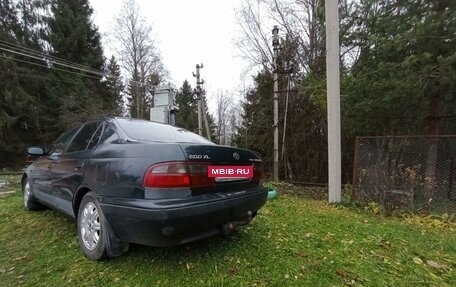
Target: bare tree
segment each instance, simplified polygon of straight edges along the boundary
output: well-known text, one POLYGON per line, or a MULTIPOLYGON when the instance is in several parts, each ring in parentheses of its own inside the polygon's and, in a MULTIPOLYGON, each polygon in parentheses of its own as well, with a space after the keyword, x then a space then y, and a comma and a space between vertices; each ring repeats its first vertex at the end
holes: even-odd
POLYGON ((270 46, 271 35, 270 31, 273 27, 270 27, 270 21, 262 15, 267 13, 266 6, 262 4, 260 0, 246 0, 243 4, 240 10, 236 13, 241 31, 238 36, 234 39, 234 44, 238 49, 242 56, 250 62, 252 66, 259 66, 266 70, 271 71, 273 60, 273 52, 270 46))
POLYGON ((229 117, 228 120, 228 125, 226 131, 227 141, 226 145, 232 145, 232 143, 238 131, 238 128, 241 126, 242 122, 242 112, 243 110, 241 105, 239 101, 235 102, 232 102, 232 104, 228 112, 229 117))
POLYGON ((320 104, 321 84, 326 68, 325 61, 324 0, 244 0, 242 8, 236 13, 241 31, 235 40, 235 45, 243 56, 248 59, 253 66, 263 68, 255 79, 255 86, 252 91, 246 94, 245 109, 240 138, 242 137, 246 147, 253 148, 262 151, 266 163, 271 164, 273 141, 263 137, 260 141, 254 130, 263 129, 263 134, 270 131, 272 137, 272 130, 269 125, 272 114, 272 101, 273 93, 272 88, 275 83, 271 74, 273 69, 271 48, 272 44, 272 29, 274 25, 279 25, 280 47, 277 68, 280 76, 277 81, 279 93, 279 136, 287 135, 282 142, 284 150, 282 158, 282 172, 281 177, 293 180, 305 178, 310 181, 325 180, 326 176, 325 160, 326 152, 322 147, 326 139, 326 113, 320 104), (255 113, 259 110, 263 111, 261 115, 255 113))
POLYGON ((270 16, 284 28, 289 39, 297 44, 296 52, 300 67, 306 74, 310 72, 320 72, 325 65, 325 40, 323 36, 324 24, 322 15, 323 11, 322 9, 324 0, 266 0, 267 5, 269 6, 270 16))
MULTIPOLYGON (((267 71, 271 71, 273 53, 271 49, 271 32, 273 25, 278 25, 282 35, 288 44, 292 44, 297 64, 294 71, 306 74, 324 72, 325 66, 324 9, 324 0, 244 0, 243 4, 236 14, 239 22, 240 32, 234 40, 234 44, 238 49, 241 55, 249 61, 252 66, 258 66, 267 71)), ((342 16, 353 11, 353 0, 342 0, 340 4, 342 16)), ((354 55, 351 49, 342 46, 342 57, 351 57, 347 61, 352 63, 354 55)), ((351 28, 353 24, 342 18, 341 29, 342 33, 351 28)))
POLYGON ((151 86, 158 85, 166 74, 159 51, 156 46, 156 42, 152 34, 153 30, 151 24, 147 23, 145 19, 140 13, 140 9, 135 0, 124 0, 121 12, 116 16, 113 36, 116 41, 117 53, 121 62, 123 70, 127 72, 128 84, 130 114, 134 117, 143 118, 147 118, 151 100, 149 92, 151 86))
POLYGON ((220 144, 224 145, 228 143, 226 143, 226 132, 228 124, 229 124, 228 113, 232 100, 227 91, 223 91, 219 90, 215 96, 216 102, 216 120, 217 126, 216 131, 216 135, 220 144))
POLYGON ((225 145, 230 145, 237 131, 237 129, 240 125, 242 120, 242 109, 239 103, 235 100, 234 96, 227 91, 223 91, 219 90, 216 95, 212 96, 216 99, 216 105, 215 118, 217 126, 216 131, 216 135, 220 144, 225 145))

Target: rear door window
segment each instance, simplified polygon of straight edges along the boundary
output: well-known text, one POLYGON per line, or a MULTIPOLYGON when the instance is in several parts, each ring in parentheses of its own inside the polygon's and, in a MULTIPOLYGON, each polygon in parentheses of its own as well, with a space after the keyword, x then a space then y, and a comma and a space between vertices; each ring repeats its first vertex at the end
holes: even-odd
POLYGON ((101 134, 102 130, 102 126, 101 122, 92 122, 84 125, 75 137, 71 143, 67 150, 68 153, 73 152, 81 151, 93 148, 97 144, 101 134))
POLYGON ((103 133, 100 140, 100 143, 110 143, 114 142, 119 139, 119 137, 116 131, 114 124, 110 122, 106 122, 105 125, 103 133))
POLYGON ((98 143, 102 134, 103 130, 103 125, 101 124, 99 124, 97 129, 95 133, 93 135, 87 147, 87 149, 91 149, 95 147, 98 143))

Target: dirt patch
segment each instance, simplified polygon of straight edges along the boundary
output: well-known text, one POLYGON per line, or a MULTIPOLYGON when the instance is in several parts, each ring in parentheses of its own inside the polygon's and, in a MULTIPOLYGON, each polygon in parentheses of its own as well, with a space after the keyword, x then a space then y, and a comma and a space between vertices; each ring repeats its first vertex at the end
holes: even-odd
POLYGON ((0 199, 2 199, 12 195, 16 192, 14 191, 0 191, 0 199))
POLYGON ((0 177, 0 199, 8 197, 14 194, 20 187, 20 177, 18 176, 12 176, 6 175, 0 177))

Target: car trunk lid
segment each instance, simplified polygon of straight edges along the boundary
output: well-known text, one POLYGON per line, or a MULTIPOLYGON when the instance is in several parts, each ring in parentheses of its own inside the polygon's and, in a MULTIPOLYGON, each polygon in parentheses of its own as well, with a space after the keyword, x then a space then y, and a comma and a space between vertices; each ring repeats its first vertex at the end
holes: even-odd
POLYGON ((195 195, 213 192, 239 192, 251 188, 256 187, 262 184, 263 168, 262 160, 257 153, 244 149, 232 147, 215 145, 185 144, 180 144, 188 162, 191 163, 197 162, 206 163, 210 166, 215 167, 253 167, 253 178, 242 176, 235 177, 219 176, 215 177, 215 186, 211 187, 195 188, 192 189, 192 194, 195 195))

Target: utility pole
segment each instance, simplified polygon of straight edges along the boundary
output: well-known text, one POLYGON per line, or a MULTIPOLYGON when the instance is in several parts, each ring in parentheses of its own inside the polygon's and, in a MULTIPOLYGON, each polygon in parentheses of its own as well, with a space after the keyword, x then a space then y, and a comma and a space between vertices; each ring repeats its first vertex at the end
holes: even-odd
POLYGON ((278 165, 278 158, 279 160, 278 151, 279 140, 278 127, 278 92, 279 94, 278 87, 278 61, 279 39, 278 32, 279 30, 277 25, 275 25, 272 31, 273 35, 273 43, 272 41, 274 57, 273 62, 274 68, 273 66, 274 71, 273 78, 274 84, 273 88, 274 110, 274 148, 273 159, 274 157, 273 173, 274 181, 278 181, 278 176, 279 172, 278 165))
POLYGON ((203 68, 203 64, 202 63, 196 65, 196 73, 197 74, 193 73, 193 76, 196 77, 196 92, 197 96, 198 112, 198 133, 201 137, 202 135, 202 99, 201 86, 202 82, 200 80, 200 68, 203 68))
POLYGON ((205 102, 204 101, 205 91, 203 90, 201 94, 202 100, 201 99, 201 104, 202 108, 204 121, 207 135, 207 139, 209 139, 209 141, 212 141, 211 136, 209 125, 207 117, 205 102))
POLYGON ((210 130, 207 117, 205 104, 204 103, 204 97, 205 93, 202 87, 203 83, 204 85, 204 80, 200 80, 200 69, 204 67, 202 63, 196 65, 196 73, 197 74, 193 73, 193 76, 197 78, 196 87, 195 93, 197 94, 198 106, 198 131, 200 136, 202 136, 202 119, 204 119, 204 122, 206 130, 207 137, 211 142, 211 137, 210 130))
POLYGON ((341 202, 341 150, 340 117, 340 76, 339 63, 340 59, 339 52, 339 22, 338 1, 330 0, 325 0, 326 37, 326 48, 327 52, 326 57, 327 81, 327 102, 328 124, 328 176, 329 192, 328 199, 330 203, 341 202))

